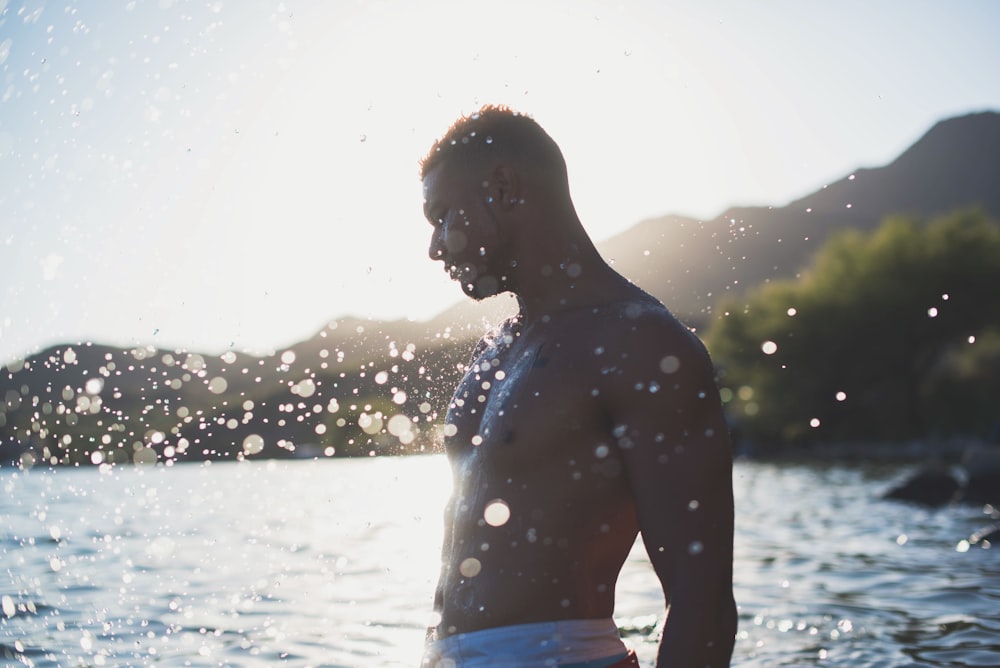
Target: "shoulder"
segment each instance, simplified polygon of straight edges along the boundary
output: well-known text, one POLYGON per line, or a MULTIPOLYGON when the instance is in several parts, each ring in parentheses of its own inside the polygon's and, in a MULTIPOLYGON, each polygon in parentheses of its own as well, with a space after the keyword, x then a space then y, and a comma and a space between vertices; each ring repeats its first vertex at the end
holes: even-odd
MULTIPOLYGON (((622 358, 644 363, 653 358, 659 363, 663 357, 672 356, 680 360, 707 361, 707 353, 702 343, 692 330, 675 317, 663 304, 651 297, 647 296, 616 303, 602 312, 596 330, 608 340, 609 348, 618 353, 622 358)), ((663 366, 671 366, 672 362, 666 359, 663 366)))
POLYGON ((685 403, 692 398, 714 395, 715 371, 706 348, 694 332, 675 317, 666 307, 650 298, 619 303, 601 318, 590 338, 601 353, 603 360, 599 381, 605 401, 620 402, 658 403, 668 396, 685 403))

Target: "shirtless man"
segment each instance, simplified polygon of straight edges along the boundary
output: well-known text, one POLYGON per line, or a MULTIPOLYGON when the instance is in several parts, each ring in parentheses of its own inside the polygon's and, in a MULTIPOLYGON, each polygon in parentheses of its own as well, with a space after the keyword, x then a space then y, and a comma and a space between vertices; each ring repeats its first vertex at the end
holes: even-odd
POLYGON ((424 667, 639 666, 622 642, 612 618, 618 574, 639 532, 669 605, 656 666, 682 668, 729 665, 737 625, 732 592, 733 505, 730 444, 708 355, 700 343, 662 304, 614 271, 600 256, 579 221, 570 196, 565 162, 557 145, 531 118, 501 107, 488 107, 455 123, 421 163, 426 215, 433 227, 429 251, 474 300, 510 291, 518 298, 519 312, 480 342, 450 404, 445 426, 445 446, 454 476, 452 496, 446 508, 442 568, 435 598, 437 625, 429 631, 424 667))

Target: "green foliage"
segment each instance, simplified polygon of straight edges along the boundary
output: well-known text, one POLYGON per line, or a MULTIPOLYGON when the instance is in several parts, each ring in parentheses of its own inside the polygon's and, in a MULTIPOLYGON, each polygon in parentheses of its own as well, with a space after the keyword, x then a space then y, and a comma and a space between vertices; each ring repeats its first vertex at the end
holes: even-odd
POLYGON ((799 280, 767 284, 748 294, 743 304, 732 301, 724 304, 707 334, 707 343, 720 370, 723 398, 737 431, 759 443, 786 446, 802 442, 888 441, 987 433, 995 421, 1000 387, 1000 225, 977 211, 964 211, 927 222, 899 217, 890 218, 871 234, 848 230, 828 241, 799 280))

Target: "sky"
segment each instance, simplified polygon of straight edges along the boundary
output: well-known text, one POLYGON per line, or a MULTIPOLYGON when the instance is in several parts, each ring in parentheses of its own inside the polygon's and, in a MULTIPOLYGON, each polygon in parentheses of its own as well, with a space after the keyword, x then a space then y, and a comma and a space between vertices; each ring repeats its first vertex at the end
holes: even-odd
POLYGON ((426 320, 463 299, 460 290, 426 254, 430 228, 422 217, 417 162, 454 119, 487 103, 506 104, 537 119, 564 149, 578 213, 594 240, 605 240, 648 218, 675 212, 709 221, 733 205, 783 205, 857 169, 887 164, 940 119, 1000 107, 1000 3, 989 0, 687 1, 509 0, 503 4, 452 1, 140 0, 57 2, 0 0, 0 364, 56 344, 89 341, 123 346, 150 345, 215 354, 229 349, 266 352, 303 340, 338 316, 426 320))

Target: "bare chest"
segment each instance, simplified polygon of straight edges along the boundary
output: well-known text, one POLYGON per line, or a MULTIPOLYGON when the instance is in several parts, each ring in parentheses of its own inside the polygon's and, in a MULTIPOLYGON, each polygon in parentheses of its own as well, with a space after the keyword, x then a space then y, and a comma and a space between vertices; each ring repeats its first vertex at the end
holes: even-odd
POLYGON ((522 466, 526 460, 536 461, 557 456, 598 438, 603 428, 596 389, 588 381, 595 373, 590 360, 581 358, 571 346, 544 340, 525 340, 509 347, 492 347, 485 350, 470 368, 457 389, 450 408, 446 430, 446 447, 452 456, 488 458, 494 466, 522 466))

